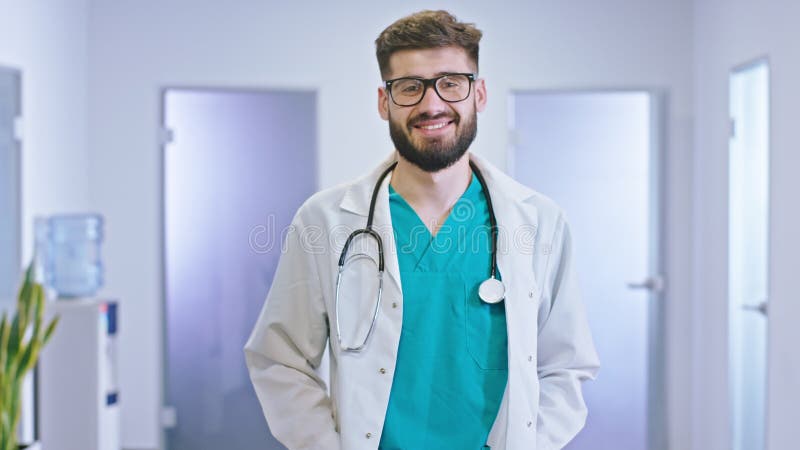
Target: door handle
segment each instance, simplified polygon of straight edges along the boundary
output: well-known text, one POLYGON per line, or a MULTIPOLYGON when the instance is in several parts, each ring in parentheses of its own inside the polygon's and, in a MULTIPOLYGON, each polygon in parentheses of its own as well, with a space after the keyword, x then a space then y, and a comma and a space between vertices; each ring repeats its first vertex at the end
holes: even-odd
POLYGON ((660 275, 655 275, 645 279, 641 282, 628 282, 627 285, 629 289, 642 289, 657 293, 663 291, 665 283, 664 278, 660 275))
POLYGON ((762 313, 761 314, 766 317, 768 314, 768 304, 766 300, 754 305, 742 305, 742 309, 746 311, 750 311, 762 313))

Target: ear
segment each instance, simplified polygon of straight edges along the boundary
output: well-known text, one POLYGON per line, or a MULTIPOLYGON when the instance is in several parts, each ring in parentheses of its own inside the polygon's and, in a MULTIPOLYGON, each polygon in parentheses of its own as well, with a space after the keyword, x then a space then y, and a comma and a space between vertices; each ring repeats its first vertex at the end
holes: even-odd
POLYGON ((485 108, 487 101, 487 95, 485 83, 485 79, 480 78, 474 81, 476 108, 477 112, 482 112, 485 108))
POLYGON ((389 120, 389 100, 388 95, 386 91, 383 87, 378 87, 378 110, 380 117, 384 120, 389 120))

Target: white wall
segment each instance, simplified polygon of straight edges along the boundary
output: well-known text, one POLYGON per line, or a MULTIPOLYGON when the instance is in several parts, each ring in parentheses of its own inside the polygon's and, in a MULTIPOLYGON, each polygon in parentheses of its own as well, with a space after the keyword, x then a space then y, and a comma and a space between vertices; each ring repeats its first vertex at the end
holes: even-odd
POLYGON ((88 9, 86 1, 58 2, 11 0, 0 0, 0 65, 17 69, 22 74, 22 135, 22 200, 23 264, 27 264, 33 253, 32 222, 34 216, 65 212, 85 211, 89 206, 88 185, 87 104, 87 64, 88 9))
POLYGON ((693 449, 730 449, 727 380, 727 278, 728 82, 731 68, 759 57, 768 56, 771 69, 771 167, 769 353, 768 429, 767 436, 769 450, 797 448, 796 406, 800 401, 800 357, 796 345, 800 340, 800 309, 795 282, 797 278, 795 258, 800 250, 800 210, 797 199, 800 183, 796 173, 800 164, 797 136, 797 107, 800 96, 800 34, 796 25, 800 19, 800 2, 754 2, 743 0, 697 0, 695 8, 695 34, 696 44, 694 60, 695 103, 694 166, 694 234, 693 270, 696 275, 693 296, 696 309, 693 320, 695 352, 693 362, 694 420, 693 449))
POLYGON ((690 316, 690 197, 692 85, 692 7, 690 1, 523 1, 501 4, 482 1, 338 2, 269 2, 252 0, 232 2, 152 1, 92 2, 89 53, 90 181, 92 205, 106 215, 109 235, 105 249, 108 266, 108 292, 121 296, 121 389, 124 397, 123 442, 126 447, 155 448, 159 442, 158 411, 162 395, 162 304, 160 151, 158 141, 160 90, 166 86, 232 86, 319 89, 319 180, 322 188, 356 177, 384 157, 392 149, 386 126, 376 114, 376 89, 380 82, 372 41, 383 28, 396 19, 415 10, 440 6, 451 10, 461 19, 476 22, 484 32, 481 54, 481 75, 487 79, 489 106, 481 118, 476 151, 504 168, 507 148, 507 95, 511 89, 569 88, 660 87, 669 91, 667 172, 666 241, 670 284, 667 301, 670 338, 668 342, 670 435, 673 449, 689 448, 689 333, 685 318, 690 316))

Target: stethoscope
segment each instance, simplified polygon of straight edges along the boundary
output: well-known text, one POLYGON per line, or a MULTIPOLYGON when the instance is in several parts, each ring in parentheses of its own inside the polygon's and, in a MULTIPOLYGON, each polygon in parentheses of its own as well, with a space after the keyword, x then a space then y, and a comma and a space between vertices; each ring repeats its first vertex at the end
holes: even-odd
MULTIPOLYGON (((374 187, 369 208, 366 227, 355 231, 350 234, 345 243, 339 259, 335 296, 336 331, 338 343, 343 351, 359 352, 364 348, 374 330, 381 303, 384 267, 383 243, 381 237, 372 227, 376 200, 383 182, 387 175, 393 171, 398 162, 394 162, 380 175, 374 187), (344 267, 351 242, 357 236, 363 234, 368 235, 376 240, 378 251, 378 295, 370 326, 362 343, 354 347, 347 346, 342 343, 339 316, 339 294, 344 267)), ((497 277, 497 241, 498 229, 490 194, 481 172, 471 160, 469 164, 483 190, 489 214, 492 240, 491 251, 491 266, 490 277, 480 284, 478 294, 482 301, 489 304, 495 304, 501 302, 505 295, 505 286, 497 277)), ((362 252, 353 256, 354 258, 365 257, 370 257, 362 252)))

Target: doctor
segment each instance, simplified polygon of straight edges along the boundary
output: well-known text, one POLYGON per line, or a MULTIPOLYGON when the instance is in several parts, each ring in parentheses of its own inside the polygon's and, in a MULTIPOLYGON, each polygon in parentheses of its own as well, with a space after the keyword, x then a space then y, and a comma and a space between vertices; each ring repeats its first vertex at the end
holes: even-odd
POLYGON ((377 57, 384 85, 378 89, 378 112, 387 122, 396 151, 373 172, 353 182, 316 193, 297 211, 266 303, 244 350, 250 375, 272 433, 291 450, 444 449, 554 450, 565 446, 583 426, 587 414, 580 383, 595 376, 598 362, 577 285, 570 232, 563 211, 545 196, 519 184, 468 150, 477 132, 477 115, 488 101, 484 80, 477 77, 480 31, 443 11, 422 11, 394 22, 376 39, 377 57), (330 391, 316 371, 327 347, 330 351, 330 391), (359 229, 346 246, 342 238, 359 229))

